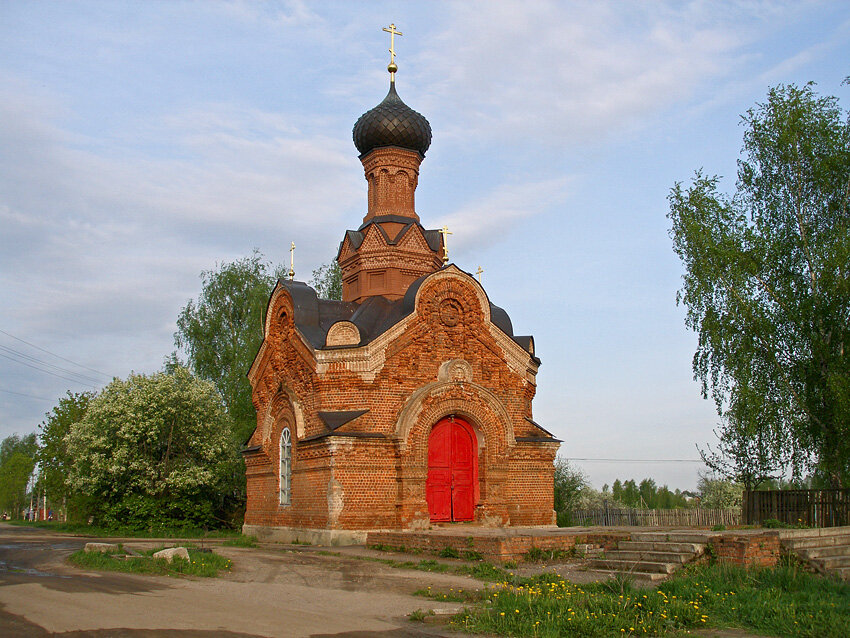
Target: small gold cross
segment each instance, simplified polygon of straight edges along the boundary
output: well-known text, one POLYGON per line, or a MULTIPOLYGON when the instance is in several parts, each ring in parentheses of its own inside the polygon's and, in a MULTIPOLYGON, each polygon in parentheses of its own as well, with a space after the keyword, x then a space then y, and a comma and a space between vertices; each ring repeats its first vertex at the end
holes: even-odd
POLYGON ((453 234, 453 233, 449 231, 447 226, 444 225, 439 231, 443 238, 443 246, 444 250, 443 261, 444 264, 448 263, 449 259, 448 259, 447 236, 453 234))
POLYGON ((476 272, 479 284, 481 283, 481 275, 484 271, 483 270, 479 265, 476 272))
POLYGON ((391 81, 394 81, 395 77, 395 73, 397 70, 397 66, 394 61, 395 57, 394 40, 395 35, 403 36, 401 32, 397 30, 393 22, 389 27, 384 27, 382 30, 391 34, 391 42, 389 50, 391 58, 388 69, 391 75, 391 81))
POLYGON ((290 281, 294 280, 295 273, 294 268, 294 254, 296 246, 293 241, 290 248, 290 269, 288 274, 290 281))

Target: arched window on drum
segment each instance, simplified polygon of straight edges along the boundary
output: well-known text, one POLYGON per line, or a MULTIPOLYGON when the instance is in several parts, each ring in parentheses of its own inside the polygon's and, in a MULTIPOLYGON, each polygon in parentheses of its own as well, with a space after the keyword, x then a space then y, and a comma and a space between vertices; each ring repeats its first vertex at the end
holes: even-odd
POLYGON ((291 433, 289 427, 284 427, 281 433, 280 440, 280 465, 279 469, 280 505, 290 505, 291 501, 291 433))

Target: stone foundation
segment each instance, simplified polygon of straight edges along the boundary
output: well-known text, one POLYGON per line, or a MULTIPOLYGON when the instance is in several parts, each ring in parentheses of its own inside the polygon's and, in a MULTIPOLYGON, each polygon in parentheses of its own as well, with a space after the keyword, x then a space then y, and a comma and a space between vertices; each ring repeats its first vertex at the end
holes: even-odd
POLYGON ((398 550, 416 550, 437 553, 447 548, 454 549, 461 556, 466 552, 475 552, 485 560, 493 562, 522 561, 527 553, 534 548, 546 551, 560 550, 566 552, 576 549, 576 545, 582 545, 582 553, 586 552, 588 547, 606 550, 614 549, 618 541, 629 539, 629 533, 612 531, 572 531, 566 528, 543 527, 536 529, 505 529, 489 531, 480 529, 436 530, 418 532, 381 530, 367 532, 366 545, 378 545, 398 550))
POLYGON ((342 530, 320 529, 276 527, 244 524, 242 530, 242 534, 256 536, 260 541, 290 544, 306 544, 324 546, 363 545, 366 541, 367 531, 358 530, 342 530))

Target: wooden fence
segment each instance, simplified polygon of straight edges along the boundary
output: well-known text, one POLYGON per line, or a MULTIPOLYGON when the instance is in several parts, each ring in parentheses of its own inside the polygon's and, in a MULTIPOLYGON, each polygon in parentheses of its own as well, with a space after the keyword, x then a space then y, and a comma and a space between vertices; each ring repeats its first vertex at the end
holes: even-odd
POLYGON ((804 525, 810 527, 829 527, 850 525, 850 489, 830 489, 826 490, 813 490, 745 491, 742 509, 745 524, 761 524, 768 519, 774 519, 793 525, 804 525))
POLYGON ((660 526, 683 527, 711 527, 719 525, 732 526, 741 524, 741 512, 739 508, 720 509, 685 508, 677 509, 647 509, 617 508, 602 508, 587 510, 572 510, 572 524, 582 526, 660 526))

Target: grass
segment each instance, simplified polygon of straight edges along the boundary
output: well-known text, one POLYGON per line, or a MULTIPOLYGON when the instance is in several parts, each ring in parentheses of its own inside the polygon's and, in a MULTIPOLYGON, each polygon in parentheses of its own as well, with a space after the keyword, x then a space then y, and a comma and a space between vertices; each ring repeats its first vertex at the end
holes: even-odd
POLYGON ((146 530, 136 530, 125 528, 106 528, 83 523, 48 521, 26 521, 12 520, 6 522, 12 525, 45 529, 60 533, 78 534, 93 537, 113 537, 117 536, 137 538, 232 538, 242 536, 239 530, 207 530, 196 528, 157 528, 146 530))
MULTIPOLYGON (((482 561, 483 557, 481 553, 472 549, 460 550, 447 546, 436 552, 436 556, 443 558, 460 559, 471 561, 482 561)), ((395 546, 384 544, 374 544, 366 546, 374 551, 389 552, 422 554, 423 550, 419 548, 407 548, 405 545, 395 546)), ((471 537, 467 540, 467 544, 471 546, 474 539, 471 537)))
POLYGON ((152 554, 164 548, 160 547, 144 552, 139 556, 125 556, 114 553, 86 552, 82 549, 70 555, 68 559, 74 565, 87 569, 143 574, 178 576, 189 575, 204 577, 217 577, 222 570, 229 570, 232 565, 231 560, 211 552, 203 552, 194 548, 188 548, 189 560, 176 558, 170 563, 164 559, 153 559, 152 554))
POLYGON ((535 562, 554 561, 571 559, 575 557, 575 548, 567 550, 557 548, 546 550, 536 547, 532 547, 523 557, 524 562, 535 562))
POLYGON ((416 561, 396 561, 389 559, 371 559, 394 568, 440 573, 450 573, 465 576, 470 576, 477 579, 492 582, 502 581, 514 577, 501 568, 487 562, 477 562, 471 565, 463 564, 450 564, 442 563, 432 559, 416 561))
POLYGON ((408 614, 408 619, 413 622, 425 622, 427 617, 434 614, 433 610, 423 611, 420 609, 418 609, 408 614))
POLYGON ((788 562, 776 568, 750 569, 722 564, 694 566, 655 588, 647 590, 634 589, 628 581, 575 585, 553 574, 501 582, 485 591, 485 607, 468 610, 452 619, 453 626, 467 631, 512 636, 556 637, 560 636, 673 635, 704 627, 745 629, 765 634, 809 638, 844 637, 850 622, 850 584, 810 574, 788 562))
POLYGON ((256 536, 240 534, 239 536, 228 538, 222 543, 225 546, 253 548, 258 546, 258 540, 256 536))
POLYGON ((468 603, 477 602, 482 599, 482 594, 480 591, 449 588, 448 590, 434 589, 430 586, 425 589, 417 590, 413 595, 422 597, 441 602, 459 602, 468 603))

